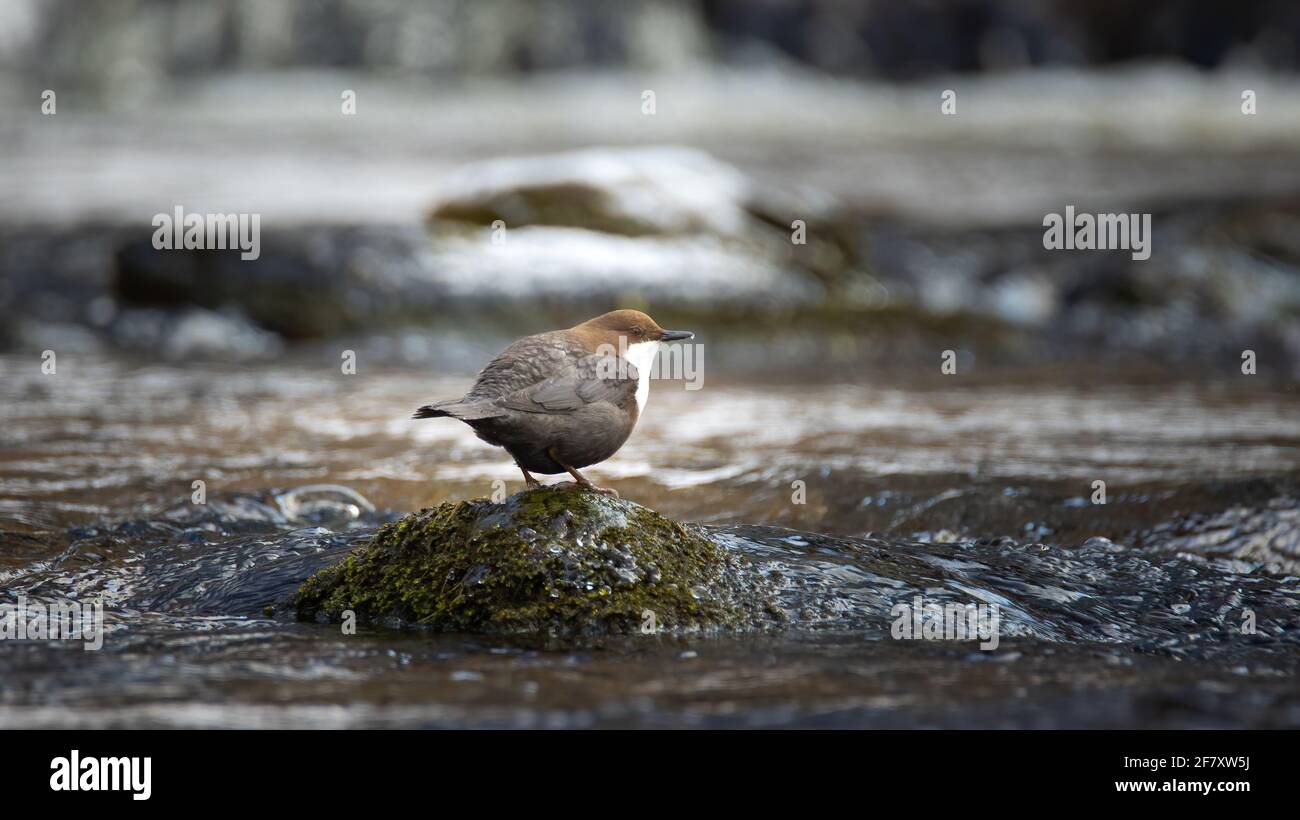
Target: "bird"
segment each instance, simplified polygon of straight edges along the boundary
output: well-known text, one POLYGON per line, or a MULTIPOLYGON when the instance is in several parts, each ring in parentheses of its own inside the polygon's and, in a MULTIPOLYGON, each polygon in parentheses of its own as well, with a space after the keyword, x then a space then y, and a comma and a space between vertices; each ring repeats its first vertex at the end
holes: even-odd
POLYGON ((509 345, 480 371, 472 388, 461 398, 440 401, 417 408, 413 419, 450 417, 467 423, 481 440, 507 450, 523 474, 528 490, 543 486, 532 474, 554 475, 567 472, 579 488, 617 497, 616 490, 595 486, 578 471, 612 457, 629 438, 648 401, 650 370, 661 344, 694 338, 694 332, 664 330, 647 313, 619 308, 566 329, 526 336, 509 345))

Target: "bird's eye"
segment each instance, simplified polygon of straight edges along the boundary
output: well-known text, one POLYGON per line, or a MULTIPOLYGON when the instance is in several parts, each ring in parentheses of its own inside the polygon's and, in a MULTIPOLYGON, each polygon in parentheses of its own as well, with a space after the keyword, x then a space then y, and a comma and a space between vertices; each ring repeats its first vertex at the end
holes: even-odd
POLYGON ((635 336, 639 337, 643 335, 643 330, 639 327, 633 327, 630 332, 635 336))

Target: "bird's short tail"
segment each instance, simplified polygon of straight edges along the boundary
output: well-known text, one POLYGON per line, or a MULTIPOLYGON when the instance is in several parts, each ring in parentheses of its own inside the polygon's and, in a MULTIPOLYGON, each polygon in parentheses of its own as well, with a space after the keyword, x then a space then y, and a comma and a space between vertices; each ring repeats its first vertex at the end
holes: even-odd
POLYGON ((491 403, 459 400, 448 400, 420 407, 413 413, 413 418, 418 419, 445 417, 457 418, 464 421, 477 420, 502 415, 502 410, 491 403))
POLYGON ((435 405, 427 405, 421 407, 416 410, 412 417, 416 419, 422 419, 442 417, 449 417, 453 414, 435 405))

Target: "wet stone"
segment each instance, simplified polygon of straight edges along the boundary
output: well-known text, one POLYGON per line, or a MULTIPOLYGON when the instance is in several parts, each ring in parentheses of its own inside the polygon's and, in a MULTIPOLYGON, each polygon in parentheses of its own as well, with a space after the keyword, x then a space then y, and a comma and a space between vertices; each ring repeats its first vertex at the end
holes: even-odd
POLYGON ((638 634, 651 611, 657 630, 675 632, 761 629, 782 621, 765 577, 728 548, 691 529, 629 501, 579 491, 544 489, 522 492, 499 504, 487 501, 451 502, 407 516, 379 530, 369 543, 338 564, 317 573, 303 584, 292 602, 302 620, 339 620, 348 609, 364 621, 428 627, 444 631, 563 635, 638 634))

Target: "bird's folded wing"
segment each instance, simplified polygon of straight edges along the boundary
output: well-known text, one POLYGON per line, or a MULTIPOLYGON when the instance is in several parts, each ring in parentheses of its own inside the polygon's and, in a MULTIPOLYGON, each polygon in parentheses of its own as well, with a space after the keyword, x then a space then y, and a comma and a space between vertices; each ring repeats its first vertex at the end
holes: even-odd
POLYGON ((523 412, 554 413, 574 412, 587 405, 604 401, 620 406, 635 395, 639 374, 631 363, 616 356, 603 354, 591 354, 577 361, 570 367, 542 381, 501 397, 494 402, 498 406, 523 412))

